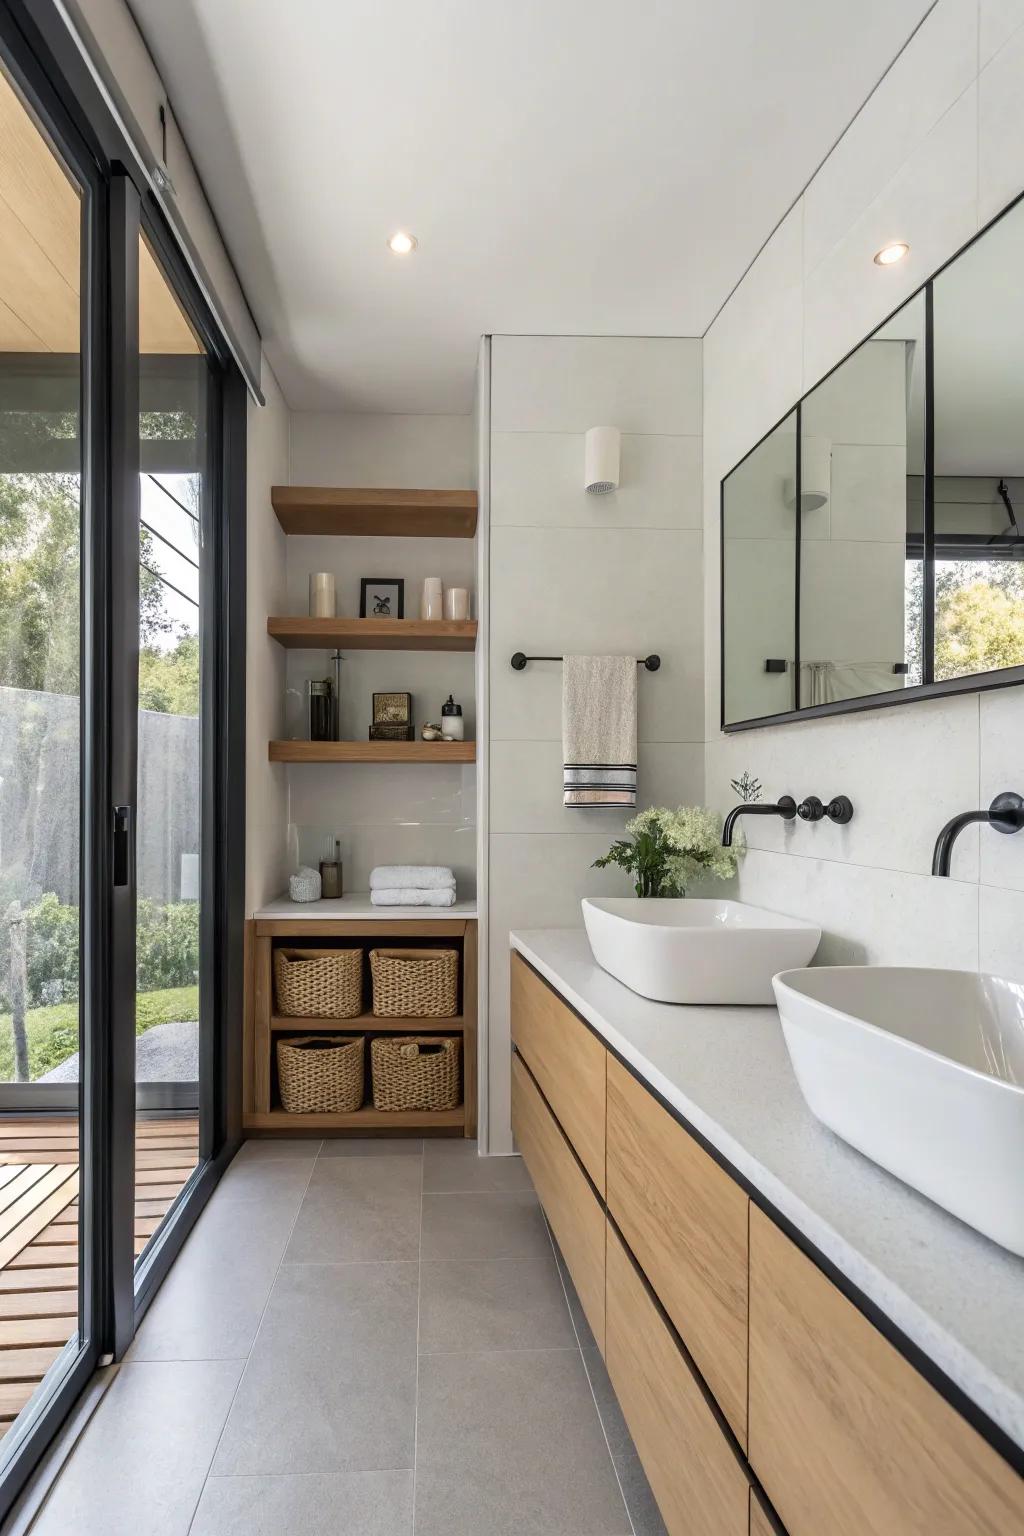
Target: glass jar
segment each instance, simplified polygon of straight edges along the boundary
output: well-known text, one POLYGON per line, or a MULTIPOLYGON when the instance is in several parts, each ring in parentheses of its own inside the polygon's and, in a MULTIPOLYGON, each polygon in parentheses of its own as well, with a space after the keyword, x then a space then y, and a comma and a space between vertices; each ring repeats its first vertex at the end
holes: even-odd
POLYGON ((333 714, 333 687, 330 679, 308 681, 308 716, 310 741, 328 741, 332 740, 333 714))

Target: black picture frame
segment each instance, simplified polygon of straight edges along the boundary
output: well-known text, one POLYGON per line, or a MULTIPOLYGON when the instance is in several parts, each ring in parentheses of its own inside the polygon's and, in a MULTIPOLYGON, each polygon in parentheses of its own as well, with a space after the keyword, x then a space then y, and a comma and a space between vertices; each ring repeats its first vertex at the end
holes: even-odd
POLYGON ((403 578, 362 578, 360 585, 360 605, 359 614, 360 618, 404 618, 404 587, 405 583, 403 578), (376 590, 372 595, 370 589, 383 589, 392 588, 395 596, 389 603, 389 611, 385 612, 368 610, 368 601, 372 601, 373 607, 383 594, 376 590))

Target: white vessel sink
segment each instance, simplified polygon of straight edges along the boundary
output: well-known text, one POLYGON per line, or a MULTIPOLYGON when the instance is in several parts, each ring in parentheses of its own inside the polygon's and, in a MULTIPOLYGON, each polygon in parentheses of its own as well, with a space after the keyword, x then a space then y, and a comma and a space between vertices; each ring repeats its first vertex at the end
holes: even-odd
POLYGON ((780 969, 809 963, 820 941, 820 929, 799 920, 729 900, 607 898, 582 900, 583 917, 592 951, 599 965, 634 991, 652 1000, 680 1004, 771 1004, 772 978, 780 969))
POLYGON ((823 968, 787 972, 775 977, 775 991, 788 1050, 801 1089, 813 1114, 854 1147, 1011 1252, 1024 1256, 1024 986, 992 976, 957 971, 874 967, 823 968))

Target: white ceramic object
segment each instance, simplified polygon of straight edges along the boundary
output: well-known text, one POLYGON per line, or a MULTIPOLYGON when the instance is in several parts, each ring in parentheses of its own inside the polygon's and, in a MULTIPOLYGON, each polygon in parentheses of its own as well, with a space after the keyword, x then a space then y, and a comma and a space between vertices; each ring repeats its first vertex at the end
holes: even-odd
POLYGON ((316 572, 309 575, 309 615, 315 617, 336 617, 336 585, 333 573, 327 572, 316 572))
POLYGON ((582 901, 584 921, 593 956, 601 967, 638 994, 656 1001, 680 1004, 771 1004, 772 978, 778 970, 809 963, 820 941, 820 929, 806 922, 734 901, 722 899, 689 899, 587 898, 582 901))
POLYGON ((802 1093, 816 1117, 862 1153, 1016 1255, 1024 1255, 1024 985, 973 972, 889 967, 825 967, 780 973, 774 985, 788 1051, 802 1093))
POLYGON ((444 610, 445 618, 450 621, 465 621, 469 619, 469 592, 467 588, 459 587, 448 587, 444 592, 444 610))
POLYGON ((421 619, 428 621, 440 621, 443 616, 443 585, 440 577, 426 577, 423 582, 421 598, 421 619))

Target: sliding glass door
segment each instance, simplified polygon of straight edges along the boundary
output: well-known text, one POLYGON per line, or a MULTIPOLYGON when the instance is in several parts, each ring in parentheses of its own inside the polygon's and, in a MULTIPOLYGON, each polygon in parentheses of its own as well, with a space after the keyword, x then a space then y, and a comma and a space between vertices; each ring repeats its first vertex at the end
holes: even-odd
POLYGON ((0 1521, 101 1359, 119 1359, 237 1143, 240 1117, 244 814, 245 387, 194 276, 129 152, 105 103, 32 30, 43 10, 0 0, 0 1521))

